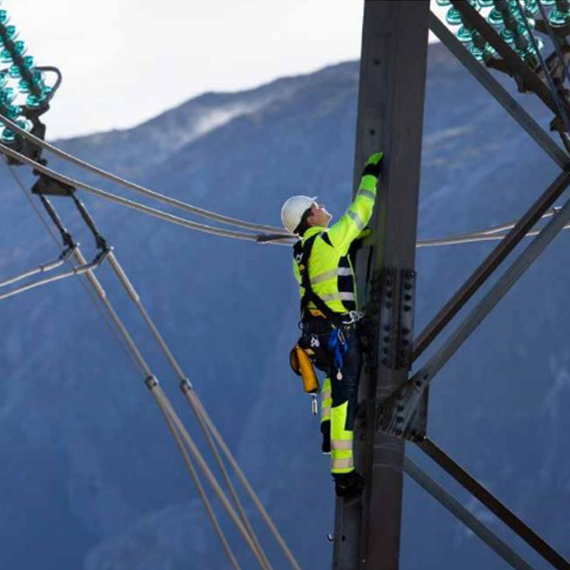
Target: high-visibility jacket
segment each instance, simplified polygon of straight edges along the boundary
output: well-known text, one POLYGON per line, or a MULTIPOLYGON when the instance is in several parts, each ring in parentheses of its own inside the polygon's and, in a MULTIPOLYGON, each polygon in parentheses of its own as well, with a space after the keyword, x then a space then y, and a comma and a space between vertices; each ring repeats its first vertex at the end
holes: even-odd
MULTIPOLYGON (((378 179, 372 175, 364 175, 361 180, 358 193, 346 212, 338 221, 328 228, 312 226, 304 234, 301 241, 294 248, 293 270, 300 288, 300 296, 304 296, 304 289, 301 284, 301 277, 298 265, 301 260, 302 248, 306 241, 316 234, 320 234, 315 240, 308 263, 308 273, 312 288, 315 294, 322 299, 331 310, 337 313, 344 313, 354 310, 358 307, 353 266, 349 254, 350 246, 359 236, 368 223, 372 214, 377 192, 376 187, 378 179)), ((307 308, 316 308, 311 301, 307 308)))

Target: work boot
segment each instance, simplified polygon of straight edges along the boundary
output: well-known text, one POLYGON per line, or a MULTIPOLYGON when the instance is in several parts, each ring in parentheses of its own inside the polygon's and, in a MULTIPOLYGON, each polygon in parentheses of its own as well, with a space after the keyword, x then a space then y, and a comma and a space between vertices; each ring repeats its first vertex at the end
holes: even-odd
POLYGON ((331 421, 322 421, 321 424, 322 441, 322 445, 321 449, 323 454, 328 455, 331 453, 331 421))
POLYGON ((333 475, 335 483, 335 491, 337 496, 346 498, 361 493, 364 488, 365 484, 363 477, 357 471, 353 471, 345 474, 337 474, 333 475))

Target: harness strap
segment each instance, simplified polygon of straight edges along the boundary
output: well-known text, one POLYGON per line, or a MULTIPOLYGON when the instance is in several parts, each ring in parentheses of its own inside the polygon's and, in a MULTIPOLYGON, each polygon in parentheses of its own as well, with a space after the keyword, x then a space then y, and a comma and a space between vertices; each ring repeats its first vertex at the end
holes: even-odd
MULTIPOLYGON (((299 262, 297 254, 296 259, 298 265, 301 278, 301 282, 304 292, 301 302, 301 318, 303 318, 309 302, 313 303, 317 309, 321 311, 330 322, 336 327, 342 326, 343 322, 343 315, 335 312, 331 309, 326 304, 314 291, 311 284, 308 271, 308 264, 315 241, 317 237, 323 236, 324 232, 319 233, 307 239, 304 243, 299 242, 295 247, 297 251, 301 248, 302 252, 299 262)), ((330 244, 329 237, 325 235, 323 239, 330 244)))

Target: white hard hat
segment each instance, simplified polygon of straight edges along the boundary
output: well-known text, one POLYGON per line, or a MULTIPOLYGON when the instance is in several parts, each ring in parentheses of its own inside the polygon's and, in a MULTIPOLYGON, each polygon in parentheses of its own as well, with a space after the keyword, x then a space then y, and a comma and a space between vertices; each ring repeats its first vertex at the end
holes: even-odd
POLYGON ((316 197, 298 196, 292 196, 283 205, 281 212, 281 218, 283 225, 290 233, 294 234, 296 229, 300 223, 304 213, 315 204, 316 197))

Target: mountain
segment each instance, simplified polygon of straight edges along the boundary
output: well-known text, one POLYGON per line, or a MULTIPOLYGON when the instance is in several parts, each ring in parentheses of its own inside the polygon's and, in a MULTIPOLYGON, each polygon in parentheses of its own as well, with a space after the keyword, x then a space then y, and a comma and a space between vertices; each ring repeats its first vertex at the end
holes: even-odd
MULTIPOLYGON (((0 566, 53 570, 169 570, 228 567, 167 430, 138 373, 77 281, 68 280, 4 301, 0 306, 5 337, 0 357, 2 392, 0 407, 0 566)), ((304 569, 329 568, 332 548, 325 535, 333 529, 333 497, 326 459, 319 455, 318 421, 310 415, 309 402, 288 367, 288 352, 296 337, 298 299, 290 271, 290 250, 196 234, 80 193, 104 235, 110 241, 141 296, 304 569)), ((292 193, 318 194, 338 216, 349 201, 353 166, 358 64, 350 61, 304 76, 286 78, 244 93, 208 93, 135 128, 56 142, 67 151, 174 197, 232 216, 278 225, 280 205, 292 193)), ((568 513, 570 466, 565 435, 570 427, 570 352, 566 340, 570 311, 566 298, 570 273, 566 264, 568 235, 561 235, 439 375, 430 394, 429 434, 566 556, 570 556, 568 513)), ((440 45, 430 46, 421 190, 419 236, 432 237, 474 230, 518 217, 557 174, 556 166, 440 45)), ((406 479, 402 547, 402 570, 450 567, 500 569, 505 564, 411 481, 406 479)), ((3 234, 0 274, 8 276, 57 256, 57 251, 7 172, 0 179, 4 207, 0 211, 3 234)), ((418 331, 493 247, 491 243, 418 250, 418 331)), ((193 432, 197 430, 178 390, 176 380, 108 267, 97 274, 162 384, 193 432)), ((518 545, 482 507, 467 497, 410 447, 409 453, 511 543, 518 545)), ((91 256, 94 243, 65 198, 54 198, 67 224, 91 256)), ((551 117, 528 95, 520 99, 543 125, 551 117)), ((54 159, 56 168, 90 183, 97 178, 54 159)), ((273 543, 268 543, 275 569, 288 567, 273 543)), ((237 548, 245 568, 255 567, 242 548, 237 548)), ((132 198, 133 194, 97 180, 98 184, 132 198)), ((224 523, 234 544, 240 544, 229 523, 224 523)), ((546 565, 528 553, 536 569, 546 565)), ((262 538, 269 537, 255 517, 262 538)), ((31 179, 18 171, 25 184, 31 179)))

